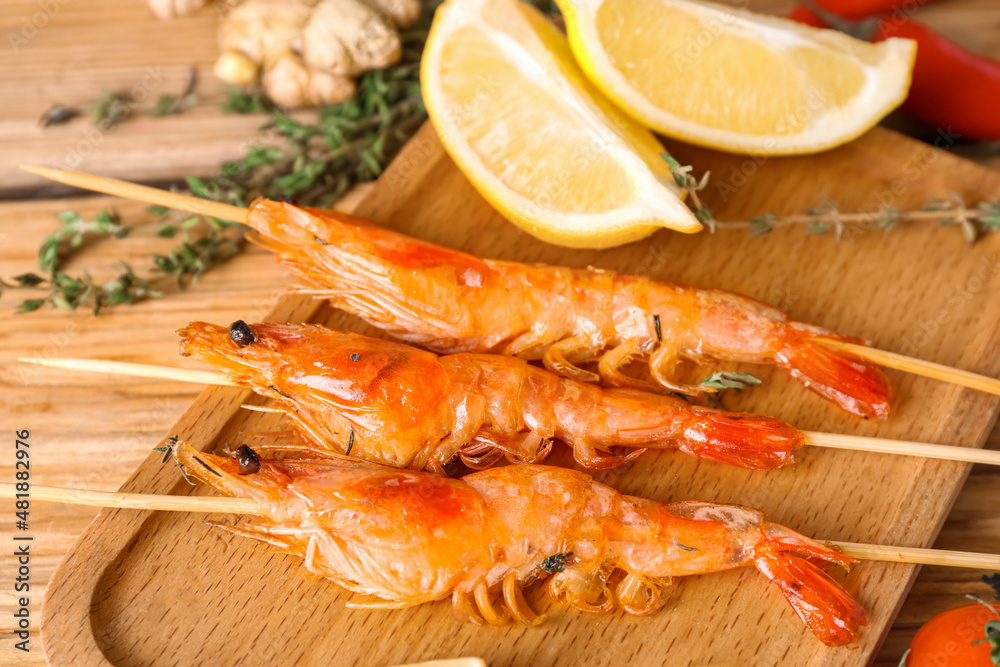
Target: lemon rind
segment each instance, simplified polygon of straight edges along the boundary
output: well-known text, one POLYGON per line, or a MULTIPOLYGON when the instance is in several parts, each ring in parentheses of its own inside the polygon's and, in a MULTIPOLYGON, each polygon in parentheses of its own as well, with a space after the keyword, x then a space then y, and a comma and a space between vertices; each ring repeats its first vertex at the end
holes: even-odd
MULTIPOLYGON (((570 46, 584 72, 603 93, 634 119, 664 135, 693 144, 724 151, 766 156, 811 154, 836 147, 857 138, 869 130, 905 100, 910 86, 917 45, 911 40, 892 38, 873 46, 886 52, 877 76, 871 76, 871 66, 860 65, 867 73, 864 88, 847 106, 834 112, 822 114, 798 133, 786 135, 752 135, 709 127, 676 116, 654 105, 629 83, 600 47, 593 19, 595 1, 563 0, 560 4, 566 18, 570 46), (841 117, 856 118, 850 123, 837 122, 841 117), (894 81, 899 83, 895 87, 886 84, 894 81)), ((785 47, 816 44, 793 33, 779 29, 782 18, 754 15, 773 46, 785 47)), ((691 8, 693 13, 722 12, 732 15, 748 14, 738 9, 703 3, 696 5, 685 0, 667 0, 667 4, 691 8)))
MULTIPOLYGON (((607 248, 641 239, 664 227, 688 234, 700 231, 702 227, 682 200, 685 193, 674 184, 653 173, 645 163, 625 145, 614 145, 613 140, 607 142, 607 150, 613 151, 632 179, 636 197, 626 206, 596 214, 568 212, 544 208, 512 190, 484 164, 457 128, 438 107, 447 97, 434 83, 438 79, 428 73, 440 65, 444 37, 461 27, 477 22, 488 31, 491 27, 472 11, 483 4, 482 0, 454 0, 441 6, 430 31, 421 65, 421 79, 424 84, 424 97, 430 118, 445 149, 482 196, 507 219, 541 240, 565 246, 584 248, 607 248), (457 8, 453 2, 462 2, 457 8)), ((500 39, 514 40, 506 35, 500 39)))

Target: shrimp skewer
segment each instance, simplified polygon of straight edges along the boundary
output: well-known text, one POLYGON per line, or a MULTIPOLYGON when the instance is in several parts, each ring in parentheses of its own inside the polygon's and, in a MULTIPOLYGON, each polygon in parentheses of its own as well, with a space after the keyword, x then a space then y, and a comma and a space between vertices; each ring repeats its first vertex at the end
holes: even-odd
MULTIPOLYGON (((1000 451, 987 450, 958 446, 809 431, 798 431, 803 436, 805 445, 857 451, 873 452, 999 466, 1000 462, 1000 451)), ((240 386, 223 371, 197 371, 181 368, 98 359, 46 357, 41 358, 21 357, 18 361, 54 368, 119 375, 175 380, 221 386, 240 386)), ((254 410, 272 410, 261 406, 242 406, 254 410)))
POLYGON ((481 259, 383 229, 354 216, 260 199, 251 206, 245 221, 257 232, 256 242, 275 252, 279 260, 294 271, 302 291, 329 299, 333 305, 359 316, 398 339, 439 353, 494 352, 541 360, 550 371, 578 380, 677 392, 694 395, 707 391, 705 387, 680 384, 673 378, 681 360, 723 360, 778 365, 806 386, 850 412, 865 418, 886 419, 890 408, 888 379, 876 366, 822 342, 859 343, 863 341, 788 319, 786 314, 761 302, 729 292, 691 288, 598 269, 583 270, 481 259), (626 375, 623 368, 639 357, 647 360, 653 383, 626 375), (589 361, 599 361, 598 375, 579 367, 589 361))
POLYGON ((234 381, 273 399, 292 420, 312 454, 346 454, 393 466, 443 472, 455 456, 474 469, 489 467, 502 456, 517 463, 539 462, 548 454, 553 438, 572 446, 576 460, 590 469, 606 469, 621 465, 650 448, 676 448, 695 456, 758 470, 778 468, 792 462, 792 452, 803 445, 803 437, 792 426, 772 418, 696 407, 677 397, 629 389, 607 389, 558 376, 516 357, 465 353, 441 357, 403 344, 313 325, 236 323, 229 328, 198 322, 181 329, 181 352, 224 369, 234 381))
MULTIPOLYGON (((951 383, 1000 396, 1000 379, 986 376, 898 354, 872 348, 849 341, 856 340, 819 329, 820 333, 808 340, 798 356, 786 353, 786 357, 816 357, 811 367, 820 377, 815 379, 801 368, 795 368, 792 358, 783 363, 804 382, 809 379, 812 387, 855 412, 888 412, 887 383, 878 372, 872 372, 864 360, 887 367, 951 383), (862 389, 856 397, 850 379, 860 375, 862 389), (844 352, 835 359, 828 358, 829 347, 844 352), (872 391, 863 391, 865 386, 874 387, 872 391)), ((247 209, 118 180, 74 171, 27 165, 20 165, 21 170, 68 185, 227 220, 250 223, 247 209)), ((335 216, 346 224, 371 225, 362 219, 309 208, 309 214, 327 217, 335 216)), ((400 241, 399 253, 405 250, 406 241, 421 245, 404 236, 395 234, 400 241)), ((636 310, 648 309, 648 304, 637 303, 636 310)), ((431 244, 422 244, 425 248, 445 250, 431 244)), ((660 314, 653 312, 654 330, 660 314)), ((662 325, 657 337, 657 343, 662 342, 662 325)), ((811 327, 799 324, 800 332, 811 327)), ((265 204, 264 200, 258 200, 254 206, 265 204)), ((659 286, 670 287, 664 283, 653 283, 659 286)), ((462 259, 470 256, 457 253, 462 259)), ((513 263, 489 262, 500 265, 513 263)), ((462 271, 463 276, 475 276, 462 271)), ((759 302, 748 300, 751 305, 759 302)), ((321 287, 320 292, 330 290, 321 287)), ((786 317, 778 311, 780 318, 786 317)), ((381 325, 388 330, 391 326, 381 325)))
POLYGON ((538 465, 510 466, 474 473, 458 480, 349 460, 268 460, 255 457, 252 468, 233 458, 200 453, 184 442, 174 447, 175 456, 187 472, 224 495, 255 500, 264 515, 230 530, 303 557, 306 568, 356 593, 375 597, 384 602, 364 606, 399 608, 451 597, 458 617, 474 623, 505 624, 510 618, 535 626, 547 618, 530 610, 520 589, 549 575, 548 594, 586 612, 607 612, 619 607, 632 615, 649 615, 662 606, 671 578, 754 566, 776 585, 808 628, 826 645, 847 645, 866 622, 865 611, 845 590, 813 563, 820 560, 847 567, 856 561, 780 525, 766 521, 762 512, 744 507, 701 502, 661 503, 621 494, 580 472, 538 465))
MULTIPOLYGON (((140 510, 239 514, 257 516, 266 514, 256 501, 243 498, 194 496, 98 491, 86 489, 32 485, 32 499, 36 501, 57 502, 74 505, 140 510)), ((901 564, 918 564, 979 569, 994 571, 1000 569, 1000 555, 936 549, 834 541, 827 540, 823 543, 854 559, 901 564)), ((0 483, 0 498, 15 499, 20 492, 14 483, 0 483)), ((234 452, 237 459, 244 451, 242 446, 234 452)), ((258 461, 256 453, 250 450, 258 461)))

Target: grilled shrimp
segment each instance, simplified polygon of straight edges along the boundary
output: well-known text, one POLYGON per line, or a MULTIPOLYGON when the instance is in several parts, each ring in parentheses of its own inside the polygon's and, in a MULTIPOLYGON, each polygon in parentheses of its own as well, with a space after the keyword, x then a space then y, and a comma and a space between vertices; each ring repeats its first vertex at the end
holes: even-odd
POLYGON ((773 418, 696 407, 677 397, 624 388, 607 389, 558 376, 516 357, 465 353, 443 356, 398 343, 314 325, 278 324, 247 324, 239 320, 228 329, 198 321, 181 330, 181 352, 224 369, 234 381, 276 400, 313 452, 347 454, 388 465, 441 472, 457 456, 471 468, 486 468, 503 456, 519 464, 543 460, 555 438, 572 447, 577 461, 592 469, 608 469, 635 458, 648 448, 678 448, 691 455, 758 470, 778 468, 792 462, 792 452, 804 443, 794 427, 773 418))
POLYGON ((302 290, 327 298, 336 306, 357 315, 396 338, 439 353, 494 352, 541 360, 552 372, 581 381, 603 380, 606 385, 648 388, 653 384, 622 371, 634 359, 645 358, 656 387, 692 395, 708 390, 704 387, 680 384, 673 378, 681 360, 706 361, 710 359, 778 365, 806 386, 847 411, 865 418, 886 419, 890 408, 888 379, 875 365, 824 345, 823 340, 863 342, 828 330, 790 320, 785 313, 753 299, 726 291, 691 288, 598 269, 584 270, 481 259, 384 229, 354 216, 260 199, 252 205, 246 222, 257 231, 257 242, 273 251, 296 274, 302 290), (599 375, 583 369, 580 365, 598 360, 599 375))
POLYGON ((841 587, 811 561, 820 560, 847 566, 855 561, 785 527, 766 521, 763 513, 744 507, 703 502, 661 503, 621 494, 577 471, 538 465, 510 466, 474 473, 459 480, 346 459, 317 461, 254 459, 249 470, 234 458, 199 453, 182 442, 173 451, 187 472, 225 495, 258 501, 264 516, 229 530, 273 545, 304 558, 307 569, 359 594, 374 596, 384 602, 359 606, 400 608, 451 597, 459 618, 476 623, 504 624, 510 617, 535 626, 546 620, 529 609, 521 588, 549 576, 548 594, 584 611, 606 612, 618 607, 633 615, 647 615, 659 609, 672 577, 709 573, 753 565, 779 588, 798 616, 819 639, 830 646, 850 643, 866 620, 864 609, 841 587), (499 606, 490 598, 499 592, 499 606))

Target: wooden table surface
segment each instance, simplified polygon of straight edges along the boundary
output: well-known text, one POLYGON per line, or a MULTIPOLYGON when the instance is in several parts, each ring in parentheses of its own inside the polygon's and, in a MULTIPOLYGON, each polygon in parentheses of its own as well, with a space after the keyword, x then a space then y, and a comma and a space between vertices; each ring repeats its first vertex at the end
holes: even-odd
MULTIPOLYGON (((43 370, 16 362, 21 356, 95 356, 126 361, 196 366, 177 357, 174 330, 194 319, 222 322, 263 316, 283 291, 284 274, 266 254, 253 248, 190 289, 95 318, 87 312, 42 311, 17 317, 10 315, 23 295, 11 292, 0 295, 0 399, 5 407, 0 445, 0 481, 14 480, 14 432, 30 429, 32 484, 116 490, 201 390, 199 386, 140 379, 116 379, 43 370)), ((54 101, 76 102, 97 96, 101 85, 73 80, 67 58, 38 63, 29 49, 41 53, 47 40, 60 40, 59 25, 90 25, 87 11, 73 3, 49 3, 62 8, 19 60, 23 84, 30 74, 39 80, 18 87, 0 70, 0 131, 7 159, 0 167, 0 196, 6 192, 8 201, 0 203, 0 273, 5 278, 35 269, 40 240, 58 226, 54 213, 72 208, 86 216, 112 204, 130 221, 141 222, 144 207, 102 197, 62 200, 20 199, 38 184, 14 173, 13 161, 45 152, 55 164, 86 126, 80 122, 47 137, 35 128, 33 119, 54 101), (42 75, 55 69, 61 73, 58 81, 46 80, 42 75), (56 96, 65 84, 76 99, 56 96)), ((188 118, 212 140, 200 143, 196 134, 182 134, 189 121, 179 118, 136 124, 92 148, 82 169, 106 163, 150 181, 170 180, 190 171, 209 174, 220 160, 238 155, 260 118, 229 120, 226 126, 211 111, 222 93, 209 79, 200 105, 188 118), (133 140, 144 135, 154 135, 168 150, 172 136, 192 144, 185 160, 167 160, 168 167, 133 156, 125 169, 119 160, 133 140)), ((13 610, 20 595, 13 592, 17 564, 13 558, 14 508, 5 500, 0 527, 0 664, 35 665, 45 663, 38 636, 40 608, 48 579, 64 554, 98 510, 33 502, 30 512, 31 558, 30 586, 31 638, 28 654, 15 649, 13 610)), ((916 628, 938 611, 964 603, 965 593, 990 594, 979 572, 926 566, 917 579, 875 664, 896 665, 916 628)), ((938 548, 1000 553, 1000 492, 996 470, 978 466, 973 469, 937 541, 938 548)), ((920 12, 922 17, 978 51, 1000 57, 1000 7, 995 0, 943 0, 920 12)), ((160 239, 137 237, 87 248, 70 268, 87 267, 96 277, 113 275, 118 258, 142 266, 151 251, 162 252, 169 245, 160 239)), ((213 50, 187 51, 171 46, 181 54, 165 65, 165 82, 179 81, 186 62, 206 70, 213 50)), ((0 6, 0 33, 22 29, 22 19, 38 11, 38 3, 18 0, 0 6)), ((129 62, 117 75, 123 83, 142 70, 144 63, 129 62)), ((96 51, 113 55, 115 43, 97 42, 96 51)), ((995 428, 987 448, 1000 449, 1000 429, 995 428)), ((785 3, 777 1, 757 5, 781 8, 785 3)), ((209 22, 197 29, 210 33, 209 22)))

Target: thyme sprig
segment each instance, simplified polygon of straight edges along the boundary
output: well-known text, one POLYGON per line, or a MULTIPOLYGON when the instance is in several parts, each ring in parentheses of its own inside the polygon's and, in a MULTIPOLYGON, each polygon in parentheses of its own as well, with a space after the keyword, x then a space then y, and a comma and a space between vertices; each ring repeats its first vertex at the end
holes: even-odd
POLYGON ((188 70, 183 91, 179 95, 162 94, 152 108, 144 110, 139 109, 140 101, 131 91, 106 91, 94 102, 78 107, 72 107, 56 104, 49 108, 40 118, 39 123, 44 127, 63 124, 77 117, 87 115, 88 109, 93 124, 105 132, 133 116, 145 114, 155 117, 159 117, 177 114, 194 105, 199 100, 196 91, 198 81, 196 69, 192 67, 188 70))
MULTIPOLYGON (((161 464, 166 463, 172 459, 178 467, 183 477, 191 486, 195 486, 196 482, 190 477, 182 463, 175 456, 179 440, 179 435, 175 435, 166 438, 164 446, 154 447, 152 451, 162 454, 161 460, 161 464)), ((212 470, 213 474, 216 471, 212 470)))
MULTIPOLYGON (((401 34, 403 53, 400 62, 385 69, 368 72, 359 79, 356 96, 343 104, 321 108, 313 120, 298 120, 276 108, 257 91, 231 90, 222 110, 234 113, 270 113, 261 134, 272 133, 281 141, 250 147, 244 158, 224 164, 219 175, 208 179, 186 178, 187 188, 197 197, 241 206, 258 197, 291 198, 301 205, 328 207, 356 184, 375 179, 427 117, 420 93, 419 62, 431 20, 429 10, 418 26, 401 34)), ((71 211, 60 216, 63 226, 43 243, 39 256, 40 275, 18 276, 0 287, 47 290, 47 295, 22 301, 17 312, 31 312, 47 304, 71 310, 88 304, 96 313, 110 306, 161 296, 163 282, 170 277, 181 287, 240 252, 244 244, 242 225, 198 216, 186 216, 156 206, 151 209, 160 219, 149 225, 125 226, 114 212, 101 212, 91 221, 71 211), (124 262, 121 275, 105 283, 96 283, 87 272, 74 278, 63 271, 64 262, 87 241, 108 240, 133 234, 144 229, 167 239, 180 235, 181 242, 165 254, 152 256, 152 267, 141 276, 124 262)), ((105 122, 113 122, 119 103, 111 96, 102 101, 100 113, 105 122)), ((180 98, 161 99, 156 107, 171 113, 184 101, 180 98)), ((184 93, 194 94, 191 84, 184 93)))
POLYGON ((931 199, 917 210, 903 210, 893 207, 884 207, 868 212, 847 213, 840 211, 832 200, 823 196, 821 205, 808 208, 801 213, 780 217, 770 212, 742 221, 718 221, 697 194, 708 186, 709 171, 699 180, 692 175, 690 166, 682 166, 672 157, 663 152, 664 158, 677 185, 688 193, 690 206, 695 215, 710 231, 740 229, 750 231, 752 235, 766 235, 778 227, 804 224, 811 235, 820 235, 833 231, 838 241, 842 238, 847 225, 867 225, 887 232, 902 222, 933 221, 942 226, 958 226, 970 245, 987 233, 1000 231, 1000 200, 978 202, 970 205, 957 193, 949 192, 943 197, 931 199))
POLYGON ((226 92, 227 98, 220 107, 223 112, 239 114, 268 113, 274 111, 275 107, 265 95, 259 89, 249 88, 228 88, 226 92))
MULTIPOLYGON (((278 145, 253 146, 242 159, 224 164, 221 174, 205 182, 209 198, 240 204, 260 196, 291 198, 301 205, 328 207, 357 184, 375 179, 426 119, 418 78, 420 54, 428 31, 426 25, 401 34, 404 47, 402 61, 385 69, 368 72, 359 79, 357 92, 353 98, 339 105, 321 108, 314 123, 300 120, 274 109, 262 131, 272 132, 282 140, 278 145)), ((232 91, 224 107, 235 112, 257 111, 268 106, 257 94, 232 91)))
POLYGON ((690 199, 690 206, 697 219, 708 227, 710 231, 714 232, 717 223, 710 208, 704 205, 697 194, 706 187, 710 176, 710 172, 706 172, 699 181, 692 175, 693 167, 689 165, 682 166, 678 161, 665 152, 661 152, 661 157, 667 162, 676 185, 686 191, 690 199))
POLYGON ((194 283, 206 271, 239 253, 244 243, 242 225, 198 216, 178 220, 178 215, 161 207, 154 207, 150 210, 159 218, 153 223, 129 227, 124 225, 116 212, 101 210, 89 221, 73 210, 57 214, 62 226, 43 241, 39 254, 39 273, 27 273, 12 278, 10 282, 0 280, 0 289, 33 289, 47 292, 43 297, 24 299, 17 307, 16 313, 32 312, 47 304, 63 310, 73 310, 86 306, 95 314, 107 307, 135 303, 164 294, 158 286, 170 279, 183 289, 189 280, 194 283), (86 270, 77 276, 71 276, 63 270, 68 260, 88 242, 111 239, 121 239, 136 233, 151 231, 163 238, 173 238, 180 232, 180 242, 165 254, 153 254, 151 267, 146 275, 140 275, 127 263, 119 261, 120 273, 110 281, 98 282, 86 270))
POLYGON ((198 78, 197 71, 193 66, 188 70, 184 88, 180 95, 164 94, 160 96, 155 106, 150 112, 152 116, 159 117, 178 114, 187 108, 194 105, 198 101, 198 97, 196 91, 198 83, 198 78))

